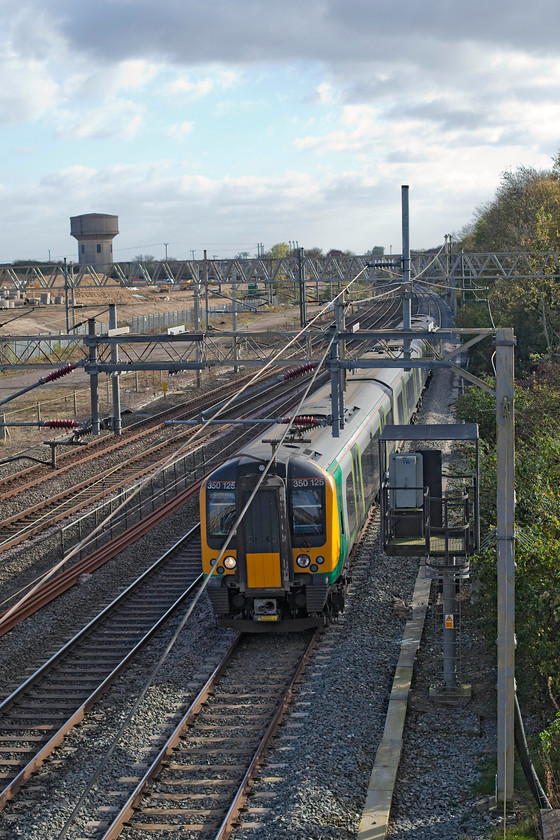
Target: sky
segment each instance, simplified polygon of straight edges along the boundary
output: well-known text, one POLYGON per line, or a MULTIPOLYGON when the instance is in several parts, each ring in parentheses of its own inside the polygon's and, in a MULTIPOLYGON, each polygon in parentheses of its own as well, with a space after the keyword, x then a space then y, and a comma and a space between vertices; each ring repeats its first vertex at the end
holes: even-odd
POLYGON ((70 235, 70 217, 90 212, 118 215, 120 231, 113 244, 115 261, 130 261, 140 254, 181 259, 250 254, 279 242, 362 253, 381 245, 388 254, 401 252, 401 184, 410 186, 410 241, 412 249, 433 248, 471 222, 476 208, 493 198, 502 173, 524 165, 549 170, 560 147, 560 56, 557 0, 426 0, 192 0, 0 0, 0 261, 78 259, 77 243, 70 235))

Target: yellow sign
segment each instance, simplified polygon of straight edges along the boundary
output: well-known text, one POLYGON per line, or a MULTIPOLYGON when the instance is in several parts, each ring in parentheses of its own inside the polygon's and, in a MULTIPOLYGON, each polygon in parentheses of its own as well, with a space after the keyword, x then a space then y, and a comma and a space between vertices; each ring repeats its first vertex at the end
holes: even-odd
POLYGON ((452 614, 448 614, 446 615, 445 616, 445 621, 444 623, 445 629, 453 629, 454 627, 454 618, 452 614))
POLYGON ((167 383, 164 381, 162 384, 163 393, 166 394, 167 388, 167 383))

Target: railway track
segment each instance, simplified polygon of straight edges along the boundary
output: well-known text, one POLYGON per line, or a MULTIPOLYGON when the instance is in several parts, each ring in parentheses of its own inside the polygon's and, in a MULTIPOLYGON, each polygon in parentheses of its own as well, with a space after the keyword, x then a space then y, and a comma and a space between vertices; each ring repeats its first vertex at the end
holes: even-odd
POLYGON ((157 560, 148 570, 0 704, 0 809, 4 806, 32 776, 69 733, 86 715, 103 693, 168 618, 201 585, 199 528, 195 528, 157 560))
MULTIPOLYGON (((199 794, 199 798, 191 798, 191 803, 193 807, 189 809, 188 805, 184 805, 176 798, 168 794, 178 794, 180 790, 179 785, 184 782, 177 780, 180 770, 175 766, 178 752, 182 747, 171 747, 173 751, 170 758, 168 750, 162 757, 161 764, 165 766, 161 781, 148 781, 148 786, 156 793, 157 797, 149 796, 146 800, 142 800, 143 794, 139 787, 143 777, 137 769, 131 769, 129 779, 123 781, 123 785, 128 786, 128 790, 124 792, 121 786, 111 792, 111 797, 104 799, 104 811, 98 814, 99 827, 101 831, 101 823, 105 822, 104 832, 108 832, 107 818, 110 814, 111 824, 116 824, 119 818, 116 812, 116 804, 118 800, 120 810, 124 815, 122 819, 127 822, 126 835, 131 840, 138 837, 146 838, 151 835, 145 832, 150 832, 155 837, 166 836, 162 828, 166 826, 175 832, 179 821, 182 829, 189 825, 195 826, 194 812, 201 810, 214 812, 203 816, 208 822, 212 822, 213 816, 214 826, 219 830, 224 823, 224 818, 219 815, 224 814, 225 803, 220 803, 218 794, 225 794, 226 779, 222 777, 228 774, 224 768, 223 774, 218 770, 220 778, 211 779, 202 776, 202 768, 198 767, 196 759, 189 766, 191 794, 199 794), (200 799, 200 795, 209 789, 211 796, 206 800, 207 808, 201 807, 205 803, 200 799), (124 807, 132 809, 125 813, 122 805, 123 793, 126 793, 127 797, 124 807), (181 808, 188 809, 189 813, 181 813, 181 808), (147 810, 140 810, 145 805, 147 806, 147 810), (171 775, 167 776, 168 771, 171 775)), ((15 729, 2 730, 2 723, 0 719, 0 746, 18 744, 22 746, 27 746, 26 734, 37 735, 38 731, 29 729, 19 730, 21 734, 19 739, 14 737, 15 729), (4 739, 4 735, 8 735, 8 739, 4 739)), ((263 824, 262 831, 266 833, 266 809, 268 801, 264 796, 255 802, 265 810, 258 807, 250 810, 251 827, 258 829, 258 820, 263 824)), ((59 680, 54 689, 54 698, 66 697, 68 691, 59 680)), ((233 760, 228 759, 224 761, 224 767, 230 767, 237 764, 239 772, 241 772, 241 762, 236 762, 237 754, 233 755, 233 760)), ((210 729, 206 730, 202 729, 199 734, 201 738, 209 739, 214 737, 221 738, 222 734, 213 736, 210 729)), ((104 639, 102 638, 96 654, 101 659, 104 655, 104 639)), ((204 722, 204 718, 199 718, 204 726, 216 726, 216 719, 204 722)), ((53 729, 45 717, 42 724, 50 733, 53 729)), ((227 836, 213 834, 201 835, 198 827, 192 836, 227 836)), ((41 836, 57 837, 56 831, 52 832, 52 825, 50 831, 41 836)), ((269 679, 261 674, 261 685, 268 685, 269 679)), ((205 745, 205 754, 215 743, 210 740, 205 745)), ((200 713, 202 714, 213 700, 212 696, 200 713)), ((200 741, 191 747, 191 752, 200 746, 200 741)), ((9 821, 3 824, 8 828, 7 838, 11 837, 9 830, 9 821)), ((221 727, 220 732, 224 732, 223 720, 217 722, 221 727)), ((0 779, 6 771, 0 765, 0 779)), ((21 812, 27 808, 26 803, 21 802, 21 812)), ((13 759, 14 753, 7 750, 9 759, 13 759)), ((217 715, 214 716, 219 718, 220 710, 216 705, 217 715)), ((232 740, 236 737, 235 730, 232 730, 232 740)), ((38 726, 39 733, 44 734, 40 727, 40 722, 38 726)), ((29 793, 30 802, 35 794, 29 793)), ((95 832, 95 838, 99 840, 99 833, 95 832)), ((66 791, 65 786, 61 785, 60 790, 66 791)), ((61 756, 60 763, 63 763, 65 756, 61 756)), ((0 707, 0 715, 3 711, 3 703, 0 707)), ((71 664, 69 671, 75 671, 71 664)), ((267 656, 270 660, 270 649, 267 656)), ((118 835, 110 835, 106 833, 106 837, 118 835)), ((51 708, 55 702, 50 702, 51 708)), ((76 836, 74 827, 74 832, 71 836, 76 836)), ((369 570, 369 556, 367 564, 369 570)), ((177 722, 175 730, 179 727, 177 722)), ((203 753, 198 753, 199 758, 203 753)), ((164 748, 159 752, 165 752, 164 748)), ((220 758, 216 755, 216 761, 220 758)), ((11 802, 9 798, 5 802, 11 802)), ((18 803, 22 800, 18 797, 18 803)), ((184 765, 188 764, 185 759, 184 765)), ((150 763, 155 764, 155 760, 150 763)), ((197 826, 202 825, 197 822, 197 826)), ((214 827, 210 831, 215 831, 214 827)), ((146 600, 150 601, 149 596, 146 600)), ((2 833, 0 828, 0 837, 2 833)), ((187 753, 189 748, 187 745, 187 753)))
MULTIPOLYGON (((147 475, 154 472, 167 461, 170 455, 180 447, 184 447, 199 425, 182 431, 169 430, 166 438, 145 450, 125 458, 119 463, 44 499, 40 502, 5 518, 0 525, 0 550, 7 550, 37 535, 88 507, 101 501, 121 488, 130 486, 147 475)), ((296 400, 302 385, 301 381, 287 381, 279 390, 277 381, 271 385, 271 397, 261 393, 257 397, 250 395, 236 403, 236 412, 242 410, 246 413, 277 409, 285 410, 296 400)), ((223 428, 212 427, 203 437, 197 436, 192 448, 198 450, 225 433, 223 428)), ((192 408, 179 416, 175 415, 172 419, 189 419, 198 415, 199 411, 192 408)), ((227 429, 228 415, 224 415, 224 425, 227 429)))
MULTIPOLYGON (((77 725, 83 721, 108 688, 154 636, 200 586, 198 528, 194 529, 161 557, 142 576, 0 704, 0 810, 14 798, 77 725)), ((162 804, 163 797, 156 795, 144 817, 156 832, 163 828, 158 818, 169 812, 179 795, 187 797, 186 787, 191 787, 190 811, 193 822, 200 818, 208 823, 207 807, 201 807, 200 792, 208 785, 214 792, 207 798, 213 802, 210 832, 217 821, 225 826, 238 814, 252 774, 258 767, 265 748, 275 732, 294 685, 317 638, 306 642, 303 657, 302 636, 294 636, 287 644, 285 636, 276 643, 278 651, 272 656, 270 639, 237 640, 190 707, 175 726, 146 773, 141 778, 133 775, 126 778, 127 790, 119 792, 121 805, 114 822, 122 825, 170 755, 174 760, 165 770, 173 775, 184 759, 190 766, 168 783, 164 778, 157 783, 169 789, 168 803, 158 810, 152 807, 155 800, 162 804), (210 757, 213 768, 201 773, 201 765, 207 765, 210 757), (183 737, 188 728, 188 743, 183 737)), ((185 808, 178 809, 184 824, 185 808)), ((209 834, 221 838, 226 834, 209 834)))
MULTIPOLYGON (((144 418, 125 428, 119 439, 112 436, 103 436, 96 440, 90 440, 83 446, 72 447, 71 451, 63 452, 58 458, 58 466, 54 468, 46 464, 36 464, 2 478, 2 492, 0 496, 0 503, 6 502, 24 492, 31 490, 56 477, 61 477, 70 470, 127 447, 165 428, 166 421, 176 419, 191 419, 214 405, 227 399, 251 379, 253 372, 204 393, 198 394, 191 400, 184 404, 166 409, 150 417, 144 418)), ((398 317, 399 300, 390 300, 371 306, 361 317, 362 321, 366 320, 370 329, 385 320, 390 324, 398 317)), ((278 370, 275 376, 270 376, 271 387, 278 382, 278 370)))
POLYGON ((2 479, 2 492, 0 496, 0 503, 5 502, 46 482, 61 476, 78 466, 83 465, 119 450, 124 450, 128 447, 164 429, 166 421, 176 419, 191 419, 201 412, 226 399, 250 379, 249 374, 205 393, 197 394, 196 398, 178 406, 171 407, 149 417, 144 418, 125 428, 121 436, 117 438, 113 436, 103 436, 96 440, 91 440, 84 446, 72 447, 71 451, 63 453, 59 458, 59 467, 53 468, 45 464, 33 465, 2 479))
MULTIPOLYGON (((165 742, 144 774, 135 781, 113 819, 103 831, 102 840, 111 840, 118 837, 126 823, 128 837, 161 837, 164 832, 193 832, 202 840, 224 840, 238 819, 254 777, 291 699, 294 687, 317 643, 319 631, 312 633, 272 639, 239 636, 165 742)), ((121 788, 111 799, 124 796, 121 788)))

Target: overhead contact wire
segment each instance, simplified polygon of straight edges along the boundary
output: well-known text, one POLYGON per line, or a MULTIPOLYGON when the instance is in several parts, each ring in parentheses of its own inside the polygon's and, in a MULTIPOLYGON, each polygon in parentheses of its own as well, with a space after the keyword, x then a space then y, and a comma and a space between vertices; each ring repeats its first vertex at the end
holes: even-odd
MULTIPOLYGON (((22 598, 6 611, 0 619, 0 626, 5 622, 33 596, 46 582, 72 559, 93 536, 102 531, 115 515, 119 513, 123 508, 141 492, 148 482, 179 460, 182 455, 197 439, 206 429, 208 421, 201 426, 185 444, 163 461, 154 473, 139 482, 127 498, 122 502, 99 523, 88 536, 79 542, 57 563, 42 576, 36 585, 25 594, 22 598)), ((327 312, 330 306, 336 301, 356 282, 367 267, 365 267, 330 301, 318 312, 310 322, 302 327, 296 335, 291 338, 285 346, 271 357, 240 390, 231 396, 218 410, 212 418, 213 420, 225 413, 231 404, 252 385, 263 377, 265 373, 278 358, 294 343, 311 328, 314 323, 327 312)))

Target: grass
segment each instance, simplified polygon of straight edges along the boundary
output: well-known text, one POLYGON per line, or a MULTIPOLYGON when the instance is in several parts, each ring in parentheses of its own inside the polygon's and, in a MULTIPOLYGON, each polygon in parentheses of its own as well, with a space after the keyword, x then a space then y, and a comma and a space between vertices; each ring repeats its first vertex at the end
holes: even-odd
MULTIPOLYGON (((517 822, 512 825, 506 825, 505 835, 503 826, 490 829, 486 840, 540 840, 540 834, 537 827, 537 809, 521 767, 517 760, 514 766, 514 795, 513 810, 516 815, 517 822)), ((485 796, 493 796, 495 792, 496 762, 495 754, 484 756, 479 767, 479 779, 473 786, 473 792, 485 796)))

